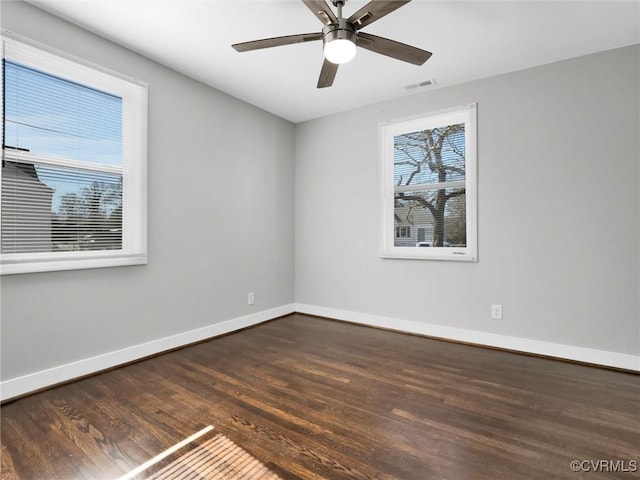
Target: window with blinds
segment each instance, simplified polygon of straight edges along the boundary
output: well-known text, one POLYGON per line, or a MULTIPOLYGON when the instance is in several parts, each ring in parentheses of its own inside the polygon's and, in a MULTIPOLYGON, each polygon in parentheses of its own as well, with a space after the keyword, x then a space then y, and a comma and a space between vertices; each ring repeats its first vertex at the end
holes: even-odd
POLYGON ((386 124, 380 127, 381 149, 381 170, 383 203, 382 218, 381 256, 391 258, 409 258, 477 261, 476 186, 476 105, 472 104, 452 110, 440 112, 416 119, 386 124))
POLYGON ((3 32, 4 55, 2 72, 3 146, 0 199, 0 248, 2 274, 140 264, 146 263, 146 124, 147 90, 145 85, 46 49, 3 32))

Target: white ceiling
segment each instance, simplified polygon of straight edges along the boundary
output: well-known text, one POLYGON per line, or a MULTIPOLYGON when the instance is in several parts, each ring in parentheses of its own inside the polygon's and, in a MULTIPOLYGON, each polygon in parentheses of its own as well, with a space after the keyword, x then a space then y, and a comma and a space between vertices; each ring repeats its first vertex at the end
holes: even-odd
MULTIPOLYGON (((230 47, 234 43, 276 36, 320 31, 322 24, 300 0, 241 0, 27 0, 32 3, 200 81, 296 123, 384 100, 610 49, 640 43, 640 1, 499 1, 415 0, 362 30, 434 52, 432 58, 419 67, 359 49, 355 60, 339 69, 332 88, 315 89, 323 58, 321 41, 239 53, 230 47), (407 92, 404 86, 432 79, 437 85, 407 92)), ((349 0, 344 9, 345 18, 364 5, 365 1, 349 0)))

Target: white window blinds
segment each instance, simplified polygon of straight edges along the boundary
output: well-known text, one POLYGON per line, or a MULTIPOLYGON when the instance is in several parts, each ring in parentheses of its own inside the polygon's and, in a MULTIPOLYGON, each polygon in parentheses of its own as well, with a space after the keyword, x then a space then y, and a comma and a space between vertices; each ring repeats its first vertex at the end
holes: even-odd
POLYGON ((1 239, 2 273, 19 273, 48 270, 86 268, 146 263, 146 119, 147 91, 144 85, 20 41, 3 37, 3 151, 1 193, 1 239))

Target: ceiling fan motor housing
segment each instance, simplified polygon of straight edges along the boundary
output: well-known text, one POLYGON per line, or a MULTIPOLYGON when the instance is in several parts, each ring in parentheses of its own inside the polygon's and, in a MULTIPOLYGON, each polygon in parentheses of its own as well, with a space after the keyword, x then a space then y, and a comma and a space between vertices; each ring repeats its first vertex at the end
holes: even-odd
POLYGON ((350 61, 355 55, 357 34, 355 29, 352 24, 341 18, 337 22, 324 26, 322 35, 323 43, 323 48, 326 60, 335 64, 341 64, 350 61))
POLYGON ((332 23, 323 27, 322 32, 322 44, 325 59, 334 64, 339 64, 346 63, 352 60, 356 53, 356 43, 357 35, 355 27, 343 18, 338 18, 338 23, 332 23))
POLYGON ((339 39, 348 40, 355 44, 357 37, 356 29, 345 19, 339 19, 338 23, 330 24, 323 27, 323 40, 324 44, 339 39))

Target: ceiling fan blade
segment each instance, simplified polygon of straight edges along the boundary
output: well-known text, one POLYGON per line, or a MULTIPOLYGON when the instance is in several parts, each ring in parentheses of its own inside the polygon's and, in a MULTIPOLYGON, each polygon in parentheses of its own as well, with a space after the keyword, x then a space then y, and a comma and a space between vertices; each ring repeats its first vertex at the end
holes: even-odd
POLYGON ((334 80, 338 69, 338 64, 332 63, 325 59, 323 64, 317 86, 317 88, 324 88, 332 86, 334 80))
POLYGON ((322 39, 322 33, 318 32, 319 33, 311 33, 283 36, 264 39, 233 44, 232 46, 236 51, 241 52, 250 51, 260 49, 305 42, 318 40, 322 39))
POLYGON ((422 65, 431 57, 432 53, 412 46, 381 37, 361 32, 357 33, 357 46, 361 47, 368 50, 416 65, 422 65))
POLYGON ((332 23, 337 23, 337 19, 335 15, 324 0, 303 0, 303 2, 314 14, 324 25, 328 25, 332 23))
POLYGON ((376 21, 406 4, 412 0, 372 0, 367 4, 352 15, 347 21, 352 24, 358 30, 376 21))

